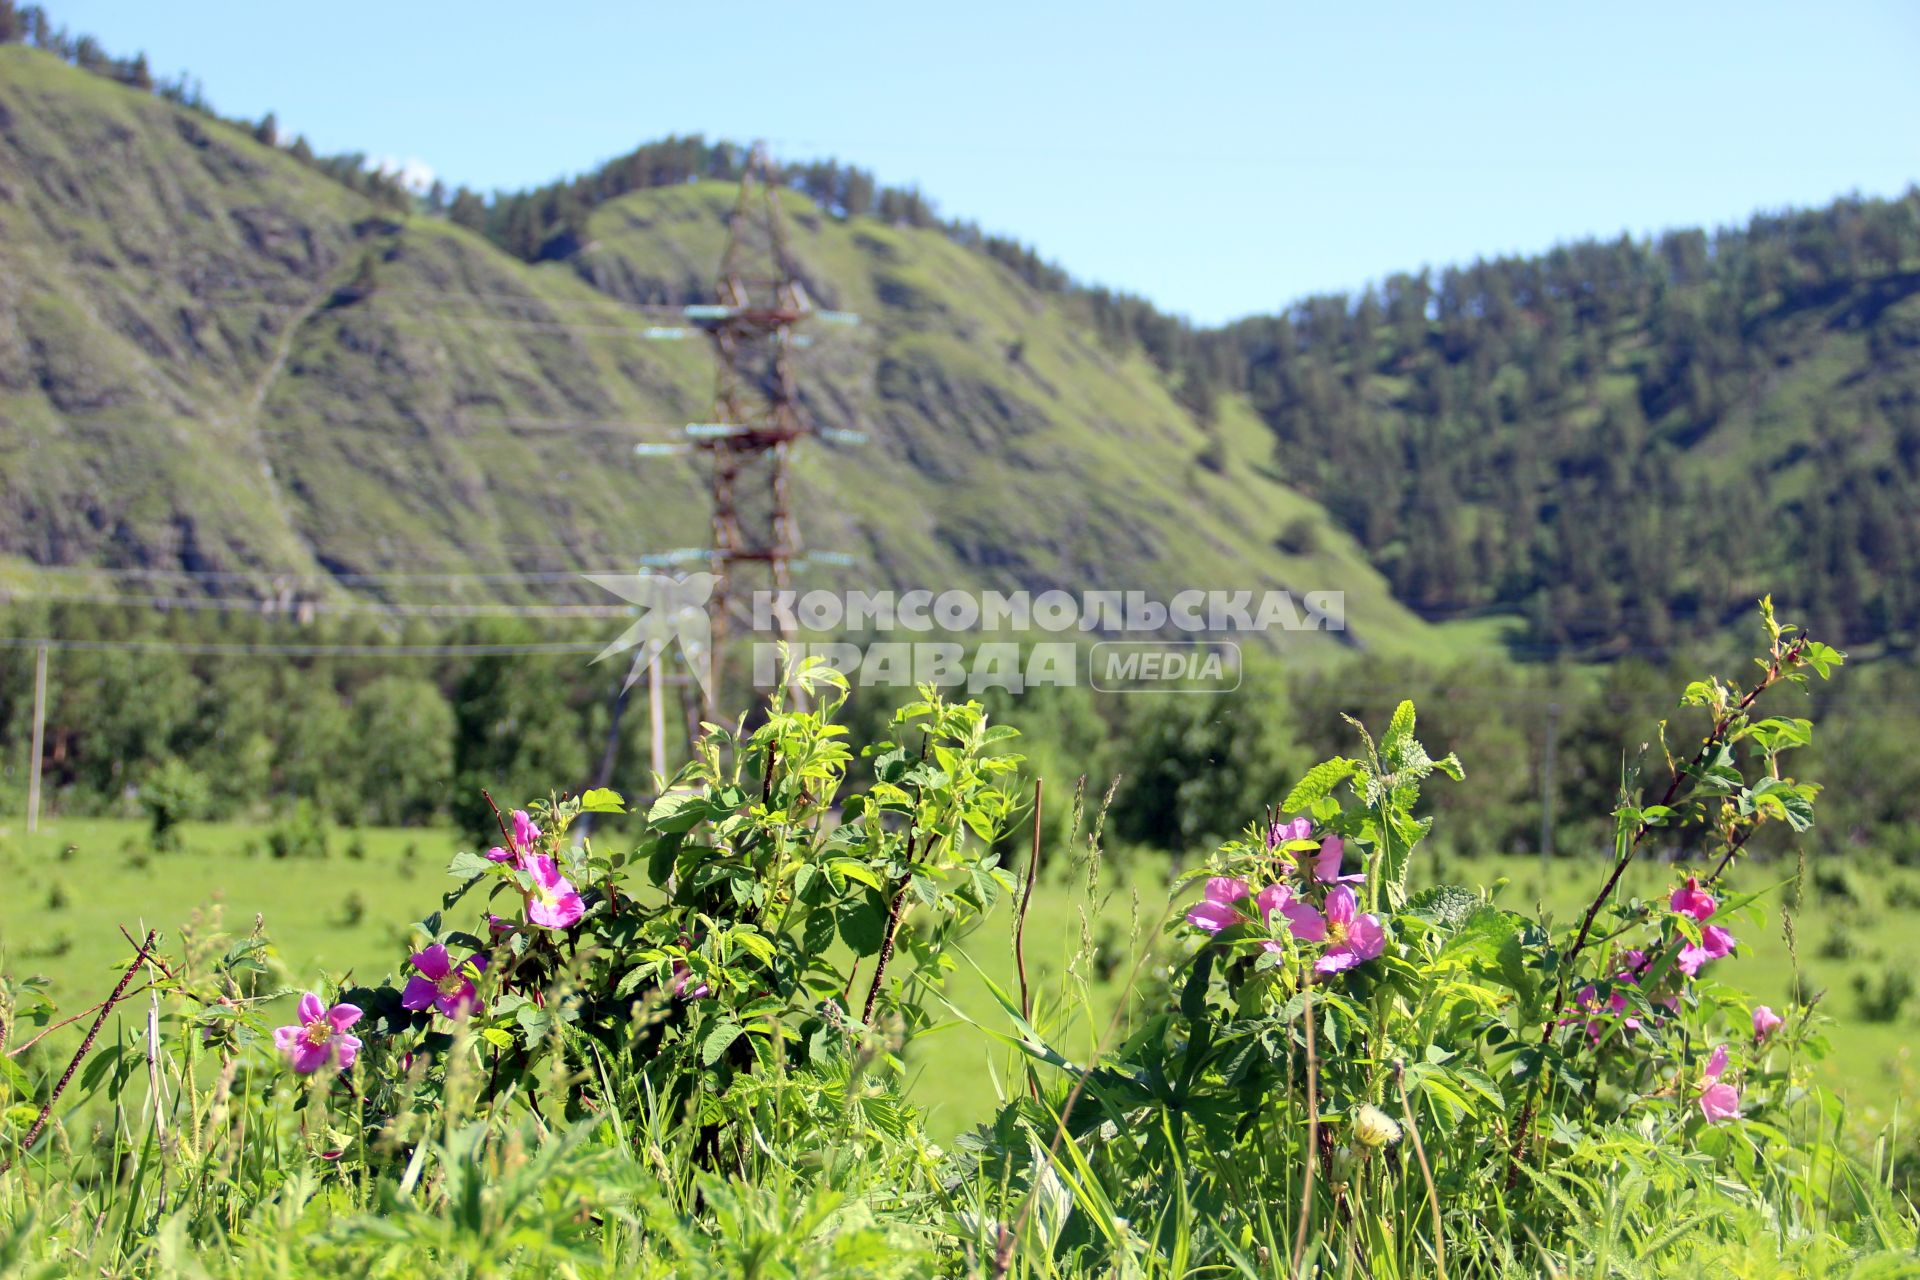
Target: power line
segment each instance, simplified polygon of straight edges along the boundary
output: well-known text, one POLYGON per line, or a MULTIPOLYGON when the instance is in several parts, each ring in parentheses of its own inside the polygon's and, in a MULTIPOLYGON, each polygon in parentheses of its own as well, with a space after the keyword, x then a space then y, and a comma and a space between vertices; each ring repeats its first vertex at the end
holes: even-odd
MULTIPOLYGON (((459 290, 388 286, 376 283, 367 290, 367 297, 424 298, 454 298, 483 302, 494 300, 547 311, 606 311, 622 315, 689 320, 710 319, 714 303, 634 303, 610 297, 602 299, 559 299, 497 291, 459 290)), ((184 298, 142 297, 141 302, 175 308, 191 306, 207 310, 273 310, 293 312, 318 312, 328 309, 320 303, 189 293, 184 298)), ((495 316, 487 311, 473 314, 429 310, 418 315, 515 325, 524 324, 557 329, 627 333, 639 331, 637 326, 606 323, 589 324, 495 316)), ((816 319, 828 326, 843 327, 857 323, 870 328, 862 318, 832 308, 810 308, 800 319, 816 319)), ((227 278, 278 284, 300 283, 322 290, 339 287, 298 277, 238 277, 227 278)), ((675 332, 674 338, 690 336, 688 332, 675 332)))
MULTIPOLYGON (((285 589, 295 585, 375 585, 416 582, 454 585, 465 582, 494 584, 583 582, 587 577, 626 574, 638 570, 622 568, 492 573, 341 573, 283 570, 230 571, 86 566, 35 566, 35 576, 75 575, 84 577, 253 583, 285 589)), ((437 610, 449 613, 552 616, 627 616, 626 606, 504 603, 473 605, 456 602, 440 604, 312 601, 310 607, 323 612, 387 612, 410 608, 428 616, 437 610)), ((155 606, 256 608, 275 602, 269 597, 173 596, 78 592, 30 588, 13 591, 0 584, 0 599, 155 606)), ((644 553, 636 557, 641 570, 708 560, 715 554, 710 548, 692 547, 644 553)), ((796 565, 846 567, 857 564, 857 558, 847 553, 814 549, 796 558, 796 565)))
POLYGON ((208 656, 354 656, 375 657, 490 656, 597 653, 605 645, 601 642, 434 644, 327 644, 110 640, 84 640, 56 638, 0 637, 0 648, 24 649, 40 646, 77 651, 156 652, 208 656))
POLYGON ((52 602, 147 608, 295 614, 303 613, 405 617, 482 617, 601 618, 630 616, 632 610, 624 606, 574 604, 471 604, 449 603, 407 604, 297 600, 283 604, 270 598, 239 598, 215 596, 137 596, 97 593, 45 591, 9 593, 0 590, 0 597, 8 594, 20 601, 46 600, 52 602))
MULTIPOLYGON (((684 444, 704 438, 719 424, 652 422, 615 418, 456 417, 450 421, 366 417, 311 419, 301 428, 279 427, 258 428, 226 424, 229 430, 238 434, 275 439, 308 439, 331 430, 365 430, 393 436, 396 444, 413 443, 403 434, 425 428, 441 433, 441 442, 466 448, 502 446, 506 441, 477 442, 454 433, 470 429, 497 429, 534 434, 544 433, 574 437, 601 435, 612 438, 640 436, 643 443, 684 444)), ((71 431, 75 428, 125 433, 158 429, 171 430, 212 425, 199 420, 161 417, 105 421, 68 417, 50 425, 71 431)), ((865 433, 836 429, 819 433, 823 439, 842 444, 864 443, 865 433)), ((736 433, 746 428, 731 426, 736 433)))
POLYGON ((203 570, 90 566, 39 565, 34 567, 37 574, 68 574, 151 579, 176 579, 236 582, 265 581, 306 581, 327 584, 373 584, 393 582, 443 582, 454 583, 470 581, 496 583, 545 582, 570 582, 595 574, 617 574, 628 570, 588 568, 554 571, 486 573, 331 573, 309 570, 203 570))

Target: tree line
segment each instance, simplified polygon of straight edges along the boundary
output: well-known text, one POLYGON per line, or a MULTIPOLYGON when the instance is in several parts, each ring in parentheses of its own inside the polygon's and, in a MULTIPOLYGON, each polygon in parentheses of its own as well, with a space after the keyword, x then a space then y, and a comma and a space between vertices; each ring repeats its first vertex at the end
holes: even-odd
MULTIPOLYGON (((11 636, 59 635, 74 643, 51 654, 43 781, 45 803, 53 813, 138 815, 154 789, 193 796, 190 817, 265 820, 306 804, 337 825, 454 823, 478 839, 493 827, 481 789, 523 800, 557 785, 581 789, 595 781, 619 672, 575 654, 234 653, 231 646, 312 645, 514 645, 601 637, 517 619, 481 619, 454 626, 327 618, 291 631, 285 618, 104 611, 80 605, 14 605, 4 621, 11 636)), ((1021 747, 1054 794, 1085 777, 1091 809, 1117 779, 1108 831, 1123 845, 1185 852, 1227 836, 1220 816, 1258 813, 1316 759, 1354 750, 1340 713, 1382 723, 1402 696, 1421 702, 1426 739, 1467 761, 1467 780, 1433 796, 1454 851, 1537 852, 1545 787, 1563 821, 1552 842, 1561 854, 1600 851, 1625 760, 1638 754, 1648 722, 1671 714, 1683 678, 1706 660, 1698 650, 1658 664, 1636 656, 1599 669, 1480 660, 1438 665, 1366 659, 1321 671, 1292 670, 1252 653, 1241 688, 1217 695, 1113 696, 1077 686, 983 693, 992 719, 1022 728, 1021 747), (1534 767, 1553 733, 1552 774, 1534 767)), ((1906 721, 1920 705, 1920 672, 1903 663, 1852 668, 1799 714, 1819 715, 1818 773, 1844 779, 1812 839, 1820 849, 1868 848, 1920 863, 1912 797, 1920 793, 1920 758, 1906 748, 1906 721)), ((9 812, 21 813, 32 726, 34 650, 0 645, 0 784, 9 812)), ((619 725, 615 786, 635 795, 648 789, 646 718, 637 702, 619 725)), ((854 745, 885 738, 892 709, 912 696, 902 689, 858 689, 845 716, 854 745)), ((685 758, 677 707, 668 715, 670 759, 685 758)), ((1049 822, 1064 824, 1072 807, 1049 805, 1049 822)))

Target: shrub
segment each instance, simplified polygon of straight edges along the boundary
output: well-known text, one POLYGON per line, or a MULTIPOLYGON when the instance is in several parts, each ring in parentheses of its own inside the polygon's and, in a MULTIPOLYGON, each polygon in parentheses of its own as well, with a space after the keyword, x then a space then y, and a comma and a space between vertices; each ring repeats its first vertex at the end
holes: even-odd
POLYGON ((1864 974, 1855 975, 1854 983, 1861 1018, 1871 1022, 1889 1023, 1897 1020, 1914 994, 1916 982, 1906 969, 1887 969, 1880 972, 1875 980, 1864 974))
POLYGON ((1855 958, 1860 950, 1858 941, 1853 932, 1846 929, 1835 929, 1827 934, 1822 940, 1818 948, 1818 954, 1823 958, 1843 961, 1855 958))
POLYGON ((1277 536, 1276 545, 1282 550, 1292 555, 1312 555, 1319 549, 1319 523, 1310 516, 1302 515, 1289 520, 1277 536))
POLYGON ((327 823, 318 806, 302 799, 275 821, 266 834, 266 845, 269 855, 276 859, 300 858, 323 859, 329 855, 329 836, 327 823))
POLYGON ((169 759, 153 770, 139 789, 139 801, 149 820, 151 845, 157 851, 170 851, 178 846, 178 824, 203 816, 208 800, 208 786, 205 778, 181 760, 169 759))

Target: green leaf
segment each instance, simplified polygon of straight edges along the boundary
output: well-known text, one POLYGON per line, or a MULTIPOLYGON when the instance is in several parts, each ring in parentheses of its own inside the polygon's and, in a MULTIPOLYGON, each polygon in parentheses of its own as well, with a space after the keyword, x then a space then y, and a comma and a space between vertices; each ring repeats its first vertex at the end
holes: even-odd
POLYGON ((1458 885, 1445 884, 1430 887, 1413 896, 1408 902, 1405 909, 1408 913, 1428 920, 1441 929, 1452 930, 1460 928, 1483 904, 1483 899, 1477 891, 1458 885))
POLYGON ((450 862, 448 868, 448 875, 460 879, 469 879, 477 875, 485 874, 500 865, 487 859, 483 855, 470 851, 463 851, 456 854, 450 862))
POLYGON ((1180 1012, 1190 1021, 1198 1021, 1204 1017, 1206 1009, 1206 996, 1212 972, 1215 954, 1214 948, 1206 947, 1201 950, 1195 958, 1192 970, 1181 994, 1180 1001, 1180 1012))
POLYGON ((1414 705, 1411 700, 1403 700, 1397 706, 1380 746, 1381 756, 1386 757, 1403 748, 1412 741, 1416 725, 1416 714, 1414 705))
POLYGON ((121 1045, 111 1045, 99 1049, 80 1075, 80 1086, 83 1093, 89 1093, 96 1089, 109 1073, 113 1071, 127 1052, 121 1045))
POLYGON ((885 931, 886 914, 872 899, 864 896, 859 900, 843 903, 836 914, 840 937, 857 956, 875 955, 881 948, 885 931))
POLYGON ((702 1044, 701 1055, 703 1065, 712 1066, 724 1055, 732 1044, 743 1032, 743 1026, 732 1022, 722 1022, 707 1034, 702 1044))
POLYGON ((671 834, 685 833, 709 815, 709 810, 704 796, 697 792, 683 791, 669 791, 657 798, 647 815, 648 823, 660 831, 671 834))
POLYGON ((586 791, 580 798, 581 813, 626 813, 624 799, 620 794, 608 788, 596 788, 586 791))
POLYGON ((1291 813, 1300 812, 1327 795, 1343 780, 1353 774, 1359 765, 1357 761, 1342 757, 1336 757, 1314 766, 1290 791, 1280 806, 1282 812, 1291 813))
POLYGON ((771 963, 774 956, 774 947, 771 941, 756 930, 745 926, 736 926, 728 931, 727 936, 732 942, 736 943, 763 963, 771 963))
POLYGON ((1804 647, 1801 654, 1802 660, 1811 667, 1824 679, 1829 677, 1832 669, 1845 663, 1846 655, 1826 644, 1810 640, 1804 647))
POLYGON ((817 908, 808 912, 802 928, 801 938, 803 950, 812 955, 818 955, 826 951, 832 944, 835 935, 836 921, 834 913, 824 908, 817 908))
POLYGON ((854 880, 877 891, 882 888, 882 883, 876 873, 863 862, 847 858, 832 859, 827 865, 829 869, 846 878, 854 880))
POLYGON ((673 872, 675 861, 682 843, 681 837, 677 835, 653 835, 642 843, 638 852, 646 854, 648 880, 656 886, 664 886, 673 872))

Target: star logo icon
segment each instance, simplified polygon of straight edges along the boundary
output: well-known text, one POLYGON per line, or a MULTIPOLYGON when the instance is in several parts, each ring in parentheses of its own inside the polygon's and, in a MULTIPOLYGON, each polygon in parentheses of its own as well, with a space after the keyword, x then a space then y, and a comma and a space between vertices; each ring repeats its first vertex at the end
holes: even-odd
POLYGON ((631 650, 635 653, 622 689, 630 689, 659 659, 671 642, 677 639, 692 675, 704 695, 709 693, 711 665, 711 631, 706 608, 719 577, 702 571, 677 577, 639 572, 629 574, 585 574, 585 579, 636 607, 637 619, 591 660, 595 664, 631 650))

